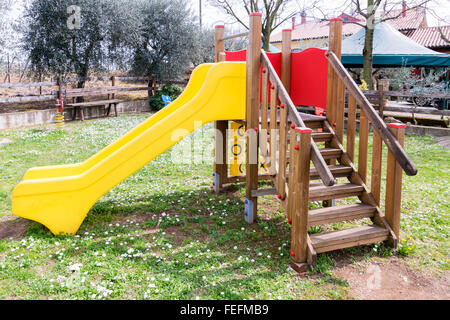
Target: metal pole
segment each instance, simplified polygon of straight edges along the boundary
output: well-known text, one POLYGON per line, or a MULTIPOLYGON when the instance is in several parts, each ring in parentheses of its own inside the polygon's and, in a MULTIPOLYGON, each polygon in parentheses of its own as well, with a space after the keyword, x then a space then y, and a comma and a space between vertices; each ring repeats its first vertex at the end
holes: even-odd
POLYGON ((199 0, 199 20, 200 28, 202 28, 202 0, 199 0))

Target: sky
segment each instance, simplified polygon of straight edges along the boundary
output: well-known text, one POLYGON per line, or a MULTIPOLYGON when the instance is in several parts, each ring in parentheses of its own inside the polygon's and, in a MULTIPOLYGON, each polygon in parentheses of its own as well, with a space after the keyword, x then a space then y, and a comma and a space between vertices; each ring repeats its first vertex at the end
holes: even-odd
MULTIPOLYGON (((213 7, 210 3, 211 0, 184 0, 189 2, 194 12, 198 15, 199 13, 199 3, 202 2, 202 14, 203 26, 212 27, 217 24, 224 24, 235 29, 239 29, 239 24, 230 24, 232 20, 224 13, 220 9, 213 7)), ((450 25, 450 0, 433 0, 431 3, 427 4, 430 10, 427 14, 428 26, 450 25)), ((331 1, 323 0, 321 3, 321 7, 326 11, 331 11, 342 6, 342 4, 349 0, 335 0, 331 1)), ((310 6, 311 0, 291 0, 292 6, 300 12, 301 8, 310 6)), ((12 15, 15 16, 19 15, 23 6, 23 2, 27 0, 16 0, 14 3, 14 10, 12 15)), ((278 28, 281 29, 291 27, 291 22, 289 21, 278 28)), ((297 17, 297 21, 299 21, 300 17, 297 17)))
MULTIPOLYGON (((210 5, 209 0, 188 0, 191 4, 192 8, 198 15, 199 11, 199 2, 202 1, 202 15, 203 25, 206 26, 211 27, 217 24, 223 24, 227 25, 230 20, 222 11, 210 5)), ((450 25, 450 0, 435 0, 428 4, 430 10, 427 14, 427 21, 429 26, 450 25)), ((340 7, 346 0, 334 0, 332 1, 323 1, 321 5, 325 8, 326 11, 330 11, 340 7)), ((312 1, 304 0, 296 0, 292 2, 294 7, 300 8, 308 5, 312 1)), ((291 22, 287 22, 278 29, 290 27, 291 22)), ((300 20, 298 16, 297 21, 300 20)))

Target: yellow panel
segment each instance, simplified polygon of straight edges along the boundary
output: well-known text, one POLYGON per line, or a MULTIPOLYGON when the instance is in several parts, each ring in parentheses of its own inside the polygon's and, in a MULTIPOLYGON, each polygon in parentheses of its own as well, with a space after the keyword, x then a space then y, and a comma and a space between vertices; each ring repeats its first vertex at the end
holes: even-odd
MULTIPOLYGON (((245 173, 245 126, 239 123, 235 122, 231 122, 230 129, 231 127, 231 132, 232 142, 230 148, 231 161, 230 166, 230 176, 243 176, 245 173)), ((269 174, 269 170, 266 164, 266 160, 260 152, 259 167, 259 174, 264 175, 269 174)))
POLYGON ((245 149, 245 125, 235 122, 231 122, 230 126, 231 130, 231 140, 232 142, 230 148, 231 163, 230 164, 230 176, 242 176, 244 173, 245 149))
POLYGON ((26 175, 24 180, 15 188, 12 198, 12 210, 14 215, 39 222, 48 227, 53 234, 75 234, 94 203, 104 194, 198 128, 199 122, 203 125, 212 121, 229 120, 243 120, 245 116, 245 78, 246 70, 244 62, 224 62, 213 65, 203 65, 196 69, 184 94, 166 108, 159 112, 118 140, 83 163, 70 166, 62 166, 31 169, 26 175))

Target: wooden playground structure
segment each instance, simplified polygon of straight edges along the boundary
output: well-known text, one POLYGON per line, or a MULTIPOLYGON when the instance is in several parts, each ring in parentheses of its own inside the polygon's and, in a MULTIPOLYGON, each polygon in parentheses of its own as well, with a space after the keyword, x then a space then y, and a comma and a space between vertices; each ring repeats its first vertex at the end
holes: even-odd
MULTIPOLYGON (((299 112, 292 98, 294 73, 303 73, 292 68, 291 30, 283 30, 280 76, 267 53, 261 49, 261 14, 253 12, 250 16, 249 46, 246 55, 247 67, 246 120, 240 124, 245 126, 245 164, 245 175, 230 174, 232 164, 227 164, 229 153, 225 137, 232 121, 215 121, 216 135, 215 139, 214 190, 219 194, 225 184, 246 181, 245 220, 251 224, 257 217, 259 196, 276 195, 286 212, 286 218, 291 225, 291 266, 299 272, 304 272, 308 266, 314 264, 319 253, 383 241, 396 248, 400 235, 401 195, 403 170, 407 175, 416 175, 418 171, 403 149, 405 124, 386 124, 340 62, 342 42, 342 19, 330 20, 330 38, 329 50, 323 50, 322 57, 326 64, 326 116, 318 116, 299 112), (369 217, 370 224, 331 232, 308 234, 308 227, 369 217), (388 147, 385 201, 384 215, 381 209, 380 189, 382 181, 383 143, 388 147), (355 159, 356 116, 359 107, 359 156, 355 159), (259 189, 258 184, 261 179, 273 181, 274 188, 259 189), (373 127, 372 156, 369 160, 369 128, 373 127), (335 205, 335 199, 352 198, 352 204, 335 205), (323 201, 323 208, 310 210, 309 202, 323 201), (268 165, 268 172, 264 174, 260 172, 261 156, 268 165), (348 95, 347 124, 345 129, 346 97, 348 95), (367 171, 371 160, 371 172, 367 171), (370 186, 367 179, 370 174, 370 186)), ((215 41, 216 62, 226 61, 229 54, 224 49, 224 41, 234 36, 224 37, 224 26, 216 26, 215 41)))

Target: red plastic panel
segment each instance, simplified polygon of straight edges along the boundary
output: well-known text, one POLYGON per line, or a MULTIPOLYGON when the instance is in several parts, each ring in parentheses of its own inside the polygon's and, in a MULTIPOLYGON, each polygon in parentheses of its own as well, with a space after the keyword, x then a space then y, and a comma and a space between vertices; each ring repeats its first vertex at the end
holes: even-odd
MULTIPOLYGON (((290 96, 295 105, 302 105, 317 107, 320 114, 324 113, 319 109, 326 109, 327 95, 328 62, 325 56, 326 50, 314 48, 310 48, 298 53, 292 53, 291 72, 291 89, 290 96)), ((281 53, 266 53, 279 77, 281 77, 281 53)), ((226 52, 226 61, 246 61, 246 50, 234 52, 226 52)))
POLYGON ((225 53, 226 57, 226 61, 246 61, 246 56, 247 50, 243 50, 239 51, 226 51, 225 53))
MULTIPOLYGON (((226 57, 226 61, 246 61, 246 56, 247 50, 243 50, 239 51, 236 51, 232 52, 226 51, 225 53, 226 57)), ((272 53, 268 52, 266 53, 273 66, 279 77, 280 77, 281 73, 281 53, 272 53)))
POLYGON ((310 48, 298 53, 292 53, 291 68, 291 90, 290 94, 292 100, 295 105, 301 105, 312 106, 318 108, 326 109, 327 95, 328 62, 325 56, 326 50, 314 48, 310 48))
MULTIPOLYGON (((271 63, 279 77, 281 77, 281 53, 274 53, 266 52, 267 55, 271 63)), ((226 61, 246 61, 246 56, 247 50, 242 50, 240 51, 231 52, 227 51, 225 53, 226 57, 226 61)), ((260 86, 262 86, 262 75, 261 73, 260 86)), ((269 102, 270 100, 270 90, 269 92, 269 102)), ((271 84, 269 80, 269 82, 269 87, 271 84)), ((262 71, 262 66, 261 69, 262 71)))
POLYGON ((266 52, 267 55, 271 63, 279 77, 281 78, 281 57, 282 57, 281 53, 274 53, 266 52))

